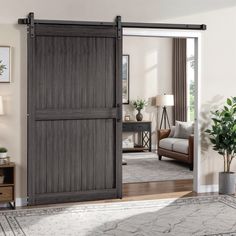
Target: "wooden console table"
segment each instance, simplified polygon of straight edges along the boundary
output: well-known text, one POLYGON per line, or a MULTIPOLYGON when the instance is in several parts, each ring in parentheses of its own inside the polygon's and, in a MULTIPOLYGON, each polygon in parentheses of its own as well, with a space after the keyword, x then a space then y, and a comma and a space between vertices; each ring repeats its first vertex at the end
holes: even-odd
POLYGON ((122 130, 123 128, 123 132, 141 132, 142 138, 142 145, 140 146, 134 146, 134 148, 123 148, 124 153, 125 152, 132 151, 140 151, 149 150, 150 153, 151 151, 151 121, 140 121, 142 122, 136 121, 125 121, 124 120, 122 130))
POLYGON ((7 164, 0 165, 0 171, 4 176, 4 181, 1 185, 0 183, 0 203, 9 203, 12 208, 15 209, 15 164, 12 162, 11 162, 7 164))

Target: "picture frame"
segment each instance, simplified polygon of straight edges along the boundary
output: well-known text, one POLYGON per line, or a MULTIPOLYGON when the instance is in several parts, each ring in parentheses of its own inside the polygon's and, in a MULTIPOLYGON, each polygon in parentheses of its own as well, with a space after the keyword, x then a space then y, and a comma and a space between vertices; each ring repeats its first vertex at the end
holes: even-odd
POLYGON ((0 44, 0 83, 10 83, 11 79, 11 67, 10 63, 11 47, 9 46, 1 46, 0 44))
POLYGON ((122 103, 125 104, 129 104, 129 98, 130 84, 130 80, 129 75, 130 77, 129 69, 130 65, 130 56, 128 54, 124 54, 122 57, 122 103))
POLYGON ((130 121, 130 115, 125 115, 124 120, 125 121, 130 121))

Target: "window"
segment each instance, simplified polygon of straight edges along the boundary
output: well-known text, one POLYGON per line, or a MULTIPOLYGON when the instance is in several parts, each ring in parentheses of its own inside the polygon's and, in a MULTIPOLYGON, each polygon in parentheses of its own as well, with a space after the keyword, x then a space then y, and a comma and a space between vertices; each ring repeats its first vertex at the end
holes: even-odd
POLYGON ((195 69, 195 55, 194 51, 195 51, 194 43, 194 39, 192 38, 188 38, 187 41, 187 120, 190 121, 194 121, 194 110, 195 110, 194 106, 195 102, 194 103, 195 87, 194 75, 195 69))

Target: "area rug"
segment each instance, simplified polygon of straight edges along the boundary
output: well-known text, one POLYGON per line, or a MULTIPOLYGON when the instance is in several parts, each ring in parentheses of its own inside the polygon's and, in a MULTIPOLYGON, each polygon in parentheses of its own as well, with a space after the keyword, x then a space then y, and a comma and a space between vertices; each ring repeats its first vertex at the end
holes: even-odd
POLYGON ((59 208, 35 209, 30 209, 2 212, 0 212, 0 235, 5 235, 9 236, 14 235, 39 236, 50 235, 65 236, 69 235, 90 236, 109 236, 114 235, 119 236, 163 236, 185 236, 194 235, 198 236, 209 235, 236 235, 236 202, 235 198, 228 196, 210 196, 206 197, 199 197, 163 200, 155 200, 98 204, 77 205, 69 208, 63 207, 59 208))
POLYGON ((154 153, 145 153, 123 153, 123 160, 128 164, 123 166, 123 183, 147 182, 154 181, 176 180, 187 179, 193 179, 193 171, 190 171, 188 165, 176 161, 172 159, 163 157, 161 161, 159 161, 158 156, 154 153))

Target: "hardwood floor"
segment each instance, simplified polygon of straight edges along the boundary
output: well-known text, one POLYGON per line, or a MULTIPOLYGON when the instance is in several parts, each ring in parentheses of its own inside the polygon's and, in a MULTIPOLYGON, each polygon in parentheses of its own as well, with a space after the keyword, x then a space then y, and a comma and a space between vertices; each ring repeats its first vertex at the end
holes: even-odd
POLYGON ((102 203, 117 202, 127 201, 148 200, 158 199, 173 198, 179 198, 186 197, 197 196, 198 194, 192 191, 193 187, 193 179, 185 180, 163 181, 154 182, 136 183, 131 183, 123 184, 123 199, 113 199, 94 201, 80 202, 68 203, 48 205, 44 205, 21 207, 19 208, 36 208, 57 206, 61 207, 62 206, 70 206, 84 204, 102 203))

